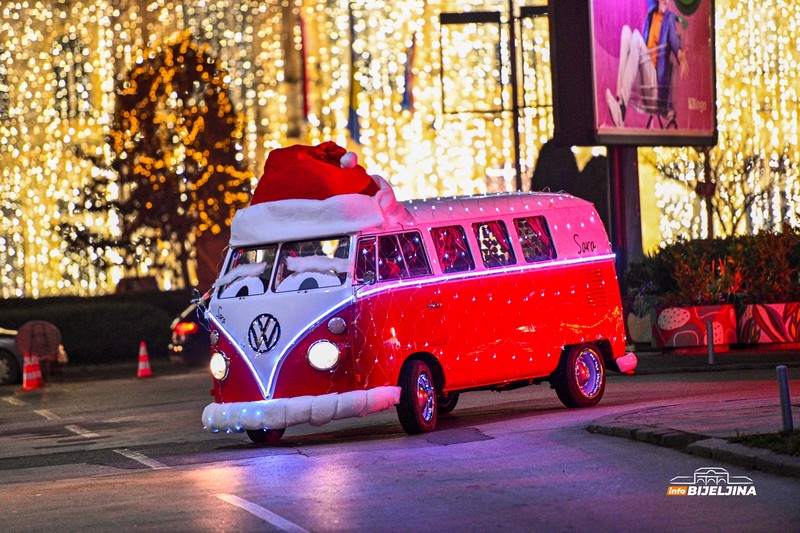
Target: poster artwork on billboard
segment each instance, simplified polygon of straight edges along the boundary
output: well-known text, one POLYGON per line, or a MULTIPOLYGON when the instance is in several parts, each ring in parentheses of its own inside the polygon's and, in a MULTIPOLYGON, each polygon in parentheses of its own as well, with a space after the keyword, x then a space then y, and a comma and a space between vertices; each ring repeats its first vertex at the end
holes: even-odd
POLYGON ((591 15, 595 124, 597 140, 602 144, 673 145, 714 143, 716 133, 715 76, 712 0, 591 0, 591 15))

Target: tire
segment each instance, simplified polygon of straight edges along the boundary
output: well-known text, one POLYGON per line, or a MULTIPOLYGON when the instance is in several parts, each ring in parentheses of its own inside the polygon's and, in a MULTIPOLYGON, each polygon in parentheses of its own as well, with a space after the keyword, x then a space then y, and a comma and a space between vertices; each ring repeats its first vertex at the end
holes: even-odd
POLYGON ((450 393, 446 396, 440 396, 437 398, 438 406, 438 414, 441 415, 448 414, 454 410, 457 404, 459 397, 459 393, 450 393))
POLYGON ((552 384, 560 400, 565 406, 573 408, 588 407, 597 404, 603 396, 606 379, 606 373, 602 355, 596 345, 590 343, 571 347, 562 356, 558 366, 552 377, 552 384))
POLYGON ((5 385, 19 383, 21 380, 21 374, 18 362, 17 361, 13 354, 3 350, 0 350, 0 385, 5 385))
POLYGON ((417 434, 431 431, 435 428, 437 420, 438 402, 436 390, 432 374, 426 363, 420 360, 409 360, 404 365, 400 374, 399 385, 402 389, 399 403, 396 407, 401 425, 408 434, 417 434))
POLYGON ((246 430, 248 436, 254 443, 259 444, 276 443, 281 440, 285 432, 285 428, 279 429, 270 430, 266 429, 260 430, 246 430))

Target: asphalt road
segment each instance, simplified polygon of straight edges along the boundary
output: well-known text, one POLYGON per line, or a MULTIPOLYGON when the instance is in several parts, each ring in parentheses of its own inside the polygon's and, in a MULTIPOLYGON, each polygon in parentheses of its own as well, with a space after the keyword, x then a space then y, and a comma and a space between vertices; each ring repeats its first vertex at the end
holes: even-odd
POLYGON ((708 464, 707 460, 660 447, 587 432, 584 427, 596 419, 647 407, 774 396, 774 370, 713 373, 611 377, 601 405, 580 411, 563 408, 546 384, 504 393, 481 392, 462 395, 459 406, 433 433, 412 437, 404 434, 393 410, 360 419, 341 421, 322 427, 301 426, 290 428, 281 444, 258 447, 242 435, 212 435, 201 429, 200 414, 209 400, 210 380, 201 372, 142 380, 128 379, 50 385, 43 390, 19 394, 14 387, 0 387, 0 522, 2 531, 108 531, 112 530, 189 531, 638 531, 651 530, 800 531, 800 480, 724 465, 708 464), (709 466, 724 466, 732 476, 748 476, 756 490, 756 496, 666 496, 670 480, 709 466))

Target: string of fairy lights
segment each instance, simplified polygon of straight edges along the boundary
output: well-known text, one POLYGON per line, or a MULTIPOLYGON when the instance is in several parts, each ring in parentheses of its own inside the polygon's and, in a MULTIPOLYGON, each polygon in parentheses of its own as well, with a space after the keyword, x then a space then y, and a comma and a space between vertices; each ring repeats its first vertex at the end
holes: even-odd
MULTIPOLYGON (((800 27, 800 5, 792 0, 766 0, 762 2, 716 2, 716 28, 719 143, 711 151, 712 171, 717 182, 715 203, 719 213, 713 219, 715 236, 779 230, 785 222, 796 228, 800 220, 800 150, 798 143, 800 93, 798 31, 800 27)), ((682 184, 671 181, 662 181, 656 185, 656 195, 661 212, 660 227, 663 241, 668 242, 681 237, 707 237, 709 223, 704 200, 690 186, 705 177, 703 158, 692 148, 677 149, 655 149, 657 164, 677 163, 683 171, 682 184)))
MULTIPOLYGON (((390 178, 400 199, 506 190, 514 187, 507 35, 508 1, 448 0, 347 0, 311 1, 207 0, 201 3, 172 0, 11 0, 0 7, 0 297, 108 293, 123 276, 150 274, 154 261, 144 259, 134 272, 126 271, 119 256, 111 269, 99 269, 91 252, 79 259, 65 257, 56 225, 76 216, 77 191, 88 179, 105 171, 74 155, 73 148, 80 147, 99 155, 109 152, 104 145, 115 103, 114 89, 142 51, 184 30, 214 51, 228 77, 234 111, 244 117, 243 153, 252 175, 257 177, 269 150, 294 142, 314 144, 331 139, 356 151, 369 171, 390 178), (500 11, 501 25, 441 26, 440 12, 500 11), (357 115, 358 133, 349 119, 351 102, 357 115)), ((780 215, 796 223, 800 193, 797 182, 797 38, 799 11, 791 0, 766 0, 760 4, 716 1, 720 138, 730 140, 717 150, 730 169, 720 178, 735 182, 739 153, 758 153, 765 162, 763 174, 775 175, 768 193, 754 201, 748 223, 755 228, 775 226, 780 215)), ((520 45, 523 92, 521 168, 530 174, 542 144, 553 134, 547 17, 520 21, 520 45)), ((705 214, 695 193, 670 182, 661 182, 656 191, 662 213, 661 231, 667 241, 682 235, 702 235, 705 214)), ((86 227, 105 228, 113 237, 119 222, 114 213, 82 217, 86 227)), ((656 160, 684 159, 689 169, 698 161, 693 150, 655 150, 656 160)), ((177 283, 169 274, 159 273, 164 289, 177 283)), ((159 255, 169 256, 172 243, 160 243, 159 255)))

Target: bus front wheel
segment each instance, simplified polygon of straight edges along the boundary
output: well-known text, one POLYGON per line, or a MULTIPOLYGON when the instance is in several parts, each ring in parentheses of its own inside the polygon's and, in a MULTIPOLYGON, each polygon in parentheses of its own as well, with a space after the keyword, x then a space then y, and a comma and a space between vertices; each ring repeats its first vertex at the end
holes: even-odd
POLYGON ((285 433, 285 429, 276 429, 272 430, 264 429, 262 430, 246 430, 248 436, 254 443, 259 444, 275 443, 279 442, 285 433))
POLYGON ((427 364, 423 361, 414 359, 406 362, 401 371, 399 382, 401 389, 400 401, 396 407, 399 419, 404 430, 410 434, 429 432, 435 428, 437 420, 437 395, 432 374, 427 364))
POLYGON ((571 347, 563 354, 555 371, 552 376, 552 384, 561 402, 568 407, 588 407, 597 404, 603 396, 606 379, 605 369, 602 355, 596 345, 589 343, 571 347))

